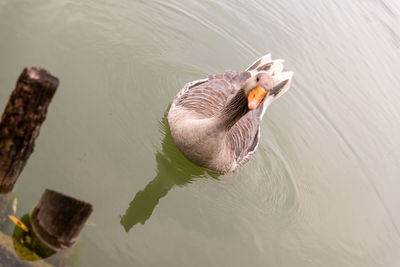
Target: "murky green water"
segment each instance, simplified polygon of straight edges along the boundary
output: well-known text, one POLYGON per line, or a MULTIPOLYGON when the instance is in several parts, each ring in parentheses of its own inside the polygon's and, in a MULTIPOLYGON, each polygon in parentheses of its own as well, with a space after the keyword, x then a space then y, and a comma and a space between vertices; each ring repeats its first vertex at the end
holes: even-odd
POLYGON ((68 266, 363 266, 400 266, 400 81, 400 3, 395 0, 321 1, 259 1, 126 1, 30 1, 0 0, 0 109, 4 107, 23 67, 29 65, 41 65, 60 78, 61 83, 39 137, 36 149, 13 191, 19 200, 17 215, 21 216, 33 209, 46 187, 93 203, 94 211, 90 219, 96 226, 84 228, 68 266), (221 180, 188 162, 174 146, 165 117, 168 107, 178 90, 187 82, 229 69, 242 70, 258 57, 269 52, 276 58, 284 58, 286 69, 296 72, 291 89, 268 109, 263 121, 260 146, 253 159, 229 180, 221 180))

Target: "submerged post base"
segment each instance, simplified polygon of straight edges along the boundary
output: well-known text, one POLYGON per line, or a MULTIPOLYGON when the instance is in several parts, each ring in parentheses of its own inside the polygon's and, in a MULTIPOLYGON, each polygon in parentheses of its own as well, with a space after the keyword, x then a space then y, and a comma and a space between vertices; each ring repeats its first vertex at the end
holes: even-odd
POLYGON ((46 189, 31 216, 31 221, 34 232, 41 238, 41 240, 54 249, 60 249, 72 246, 76 241, 80 232, 84 226, 92 211, 92 205, 83 201, 76 199, 54 191, 46 189))

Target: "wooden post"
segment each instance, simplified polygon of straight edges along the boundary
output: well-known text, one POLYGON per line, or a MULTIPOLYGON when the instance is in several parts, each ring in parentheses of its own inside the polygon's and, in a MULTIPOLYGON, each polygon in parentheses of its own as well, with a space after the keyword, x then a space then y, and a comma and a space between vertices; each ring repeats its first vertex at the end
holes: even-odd
POLYGON ((80 232, 84 226, 92 211, 92 205, 77 199, 65 195, 48 189, 46 189, 31 216, 31 223, 34 231, 41 239, 43 241, 51 247, 57 249, 71 247, 76 241, 80 232))
POLYGON ((18 178, 34 148, 34 142, 39 133, 40 127, 45 119, 48 107, 54 95, 59 84, 59 80, 44 69, 39 67, 28 67, 23 70, 17 82, 15 90, 11 94, 9 101, 2 116, 0 124, 0 193, 6 193, 12 190, 18 178))
MULTIPOLYGON (((3 194, 1 195, 0 196, 0 231, 4 231, 3 227, 5 226, 8 220, 9 220, 7 215, 11 213, 10 209, 9 211, 10 194, 3 194)), ((1 267, 1 264, 0 266, 1 267)))

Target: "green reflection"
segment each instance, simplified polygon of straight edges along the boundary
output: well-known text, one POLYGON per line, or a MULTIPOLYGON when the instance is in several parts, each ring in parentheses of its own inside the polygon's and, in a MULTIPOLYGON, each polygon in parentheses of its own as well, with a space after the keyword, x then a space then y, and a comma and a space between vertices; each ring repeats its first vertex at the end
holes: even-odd
POLYGON ((138 223, 144 224, 148 220, 162 197, 166 196, 169 191, 175 186, 180 186, 180 187, 192 182, 196 178, 206 178, 208 177, 217 178, 218 175, 210 172, 192 163, 184 157, 174 144, 171 136, 166 113, 160 123, 165 135, 162 144, 161 151, 156 153, 157 169, 157 175, 144 189, 136 193, 135 197, 130 203, 128 208, 125 213, 121 218, 120 223, 128 233, 132 227, 138 223))
POLYGON ((25 214, 20 220, 26 225, 30 232, 26 232, 16 225, 12 236, 13 238, 13 242, 15 251, 20 258, 27 261, 35 261, 50 257, 56 253, 56 251, 52 249, 43 243, 35 234, 32 228, 29 215, 25 214))

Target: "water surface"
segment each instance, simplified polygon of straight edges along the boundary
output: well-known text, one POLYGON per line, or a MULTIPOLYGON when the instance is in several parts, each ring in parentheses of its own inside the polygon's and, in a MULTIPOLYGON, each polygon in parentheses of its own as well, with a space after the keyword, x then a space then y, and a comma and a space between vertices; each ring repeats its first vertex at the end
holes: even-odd
POLYGON ((400 266, 400 242, 400 123, 400 4, 397 0, 305 1, 191 1, 175 0, 153 1, 25 1, 0 0, 0 107, 4 107, 17 78, 25 65, 40 65, 51 71, 61 82, 37 141, 36 149, 13 191, 19 199, 18 216, 32 210, 46 187, 93 203, 95 209, 90 219, 96 226, 84 228, 68 266, 363 266, 400 266), (276 58, 285 58, 285 68, 296 72, 291 89, 268 109, 263 121, 259 148, 251 161, 235 173, 231 180, 222 180, 187 161, 174 146, 165 117, 169 106, 177 91, 187 82, 229 69, 242 70, 268 51, 276 58))

